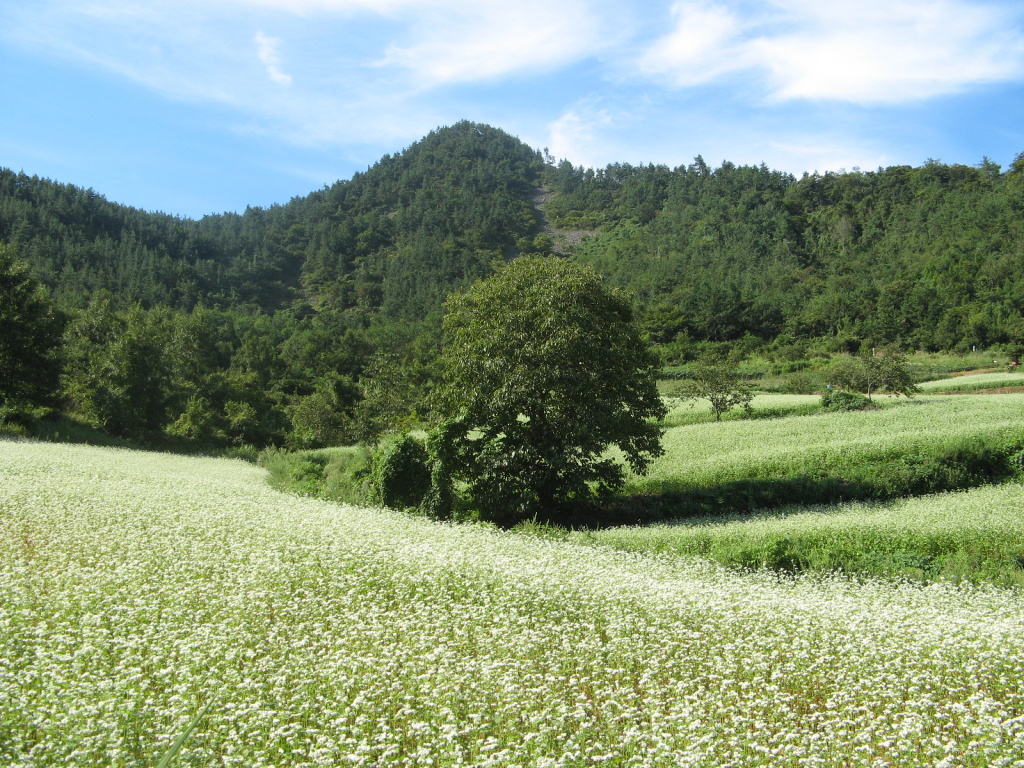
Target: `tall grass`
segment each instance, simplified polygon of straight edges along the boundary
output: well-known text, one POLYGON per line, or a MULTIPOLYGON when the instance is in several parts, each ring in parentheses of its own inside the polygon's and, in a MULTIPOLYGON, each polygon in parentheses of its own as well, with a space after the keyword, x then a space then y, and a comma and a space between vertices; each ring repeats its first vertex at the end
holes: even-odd
POLYGON ((854 503, 832 506, 792 507, 740 516, 691 519, 673 524, 562 533, 565 540, 610 546, 629 551, 705 557, 731 567, 816 572, 841 572, 877 576, 910 578, 924 581, 987 582, 1007 586, 1024 586, 1024 485, 1015 483, 881 503, 854 503))

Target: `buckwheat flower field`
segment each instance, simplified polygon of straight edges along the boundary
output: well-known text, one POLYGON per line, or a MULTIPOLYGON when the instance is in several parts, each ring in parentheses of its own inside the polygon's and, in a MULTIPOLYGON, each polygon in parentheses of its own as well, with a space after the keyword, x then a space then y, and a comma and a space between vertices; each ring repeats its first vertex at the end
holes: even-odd
POLYGON ((440 525, 384 511, 346 507, 274 493, 258 468, 236 462, 94 448, 0 441, 0 764, 7 766, 151 766, 207 702, 214 702, 178 757, 182 766, 1024 766, 1024 607, 1017 591, 737 574, 695 559, 634 554, 503 533, 479 527, 440 525))

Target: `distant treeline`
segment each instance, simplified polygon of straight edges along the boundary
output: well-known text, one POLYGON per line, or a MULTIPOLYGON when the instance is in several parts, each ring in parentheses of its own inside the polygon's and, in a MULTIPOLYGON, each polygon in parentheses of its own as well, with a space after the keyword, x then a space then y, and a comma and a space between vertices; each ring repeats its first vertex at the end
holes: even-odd
POLYGON ((562 164, 548 173, 557 194, 548 210, 567 225, 600 226, 601 233, 585 243, 575 256, 640 296, 645 323, 654 342, 667 343, 680 339, 734 341, 749 336, 761 342, 789 343, 820 339, 838 350, 895 343, 932 351, 1024 344, 1024 155, 1006 173, 986 159, 977 167, 928 162, 924 165, 795 177, 763 167, 738 167, 728 163, 712 170, 700 159, 681 168, 612 166, 599 173, 562 164))
POLYGON ((493 127, 465 122, 439 130, 360 174, 283 205, 188 220, 114 204, 95 192, 0 169, 0 242, 45 288, 65 327, 58 356, 64 373, 55 399, 65 410, 114 434, 173 438, 192 442, 315 445, 370 437, 425 413, 439 338, 441 305, 449 293, 490 274, 499 264, 524 253, 552 254, 560 229, 590 234, 569 257, 593 266, 613 284, 635 294, 641 323, 666 362, 681 362, 710 344, 789 355, 889 344, 932 350, 1024 345, 1024 157, 1005 171, 986 159, 976 167, 940 164, 796 177, 762 167, 709 166, 699 157, 687 167, 613 165, 597 170, 547 162, 540 153, 493 127))

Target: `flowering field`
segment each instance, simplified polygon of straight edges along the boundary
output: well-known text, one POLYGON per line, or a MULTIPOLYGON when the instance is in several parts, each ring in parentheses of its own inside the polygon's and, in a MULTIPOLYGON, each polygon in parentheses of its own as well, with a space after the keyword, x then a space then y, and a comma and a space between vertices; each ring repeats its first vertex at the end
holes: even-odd
POLYGON ((349 508, 273 492, 258 469, 239 462, 11 441, 0 444, 0 763, 6 766, 149 766, 208 701, 213 705, 179 756, 182 766, 880 766, 1024 766, 1024 604, 1017 591, 736 574, 690 558, 643 556, 462 526, 445 526, 381 511, 349 508))
MULTIPOLYGON (((758 418, 797 415, 816 412, 820 408, 821 395, 777 394, 757 393, 751 401, 752 415, 740 408, 725 412, 722 416, 723 420, 745 419, 753 415, 758 418)), ((704 399, 686 400, 676 397, 667 397, 666 402, 669 407, 669 412, 664 421, 664 426, 671 427, 713 422, 715 418, 710 402, 704 399)))

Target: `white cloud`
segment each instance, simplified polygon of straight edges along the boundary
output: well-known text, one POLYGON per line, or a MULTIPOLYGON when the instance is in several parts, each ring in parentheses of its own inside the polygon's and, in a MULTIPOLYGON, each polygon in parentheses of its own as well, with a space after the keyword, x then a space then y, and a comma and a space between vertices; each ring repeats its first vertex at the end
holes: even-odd
POLYGON ((596 20, 581 0, 562 0, 555 13, 547 0, 527 0, 512 4, 503 0, 469 3, 442 1, 417 4, 418 11, 410 29, 411 43, 391 45, 380 65, 396 65, 412 71, 420 81, 430 84, 484 80, 524 71, 533 72, 550 68, 584 56, 601 47, 596 20))
POLYGON ((484 80, 524 71, 535 72, 571 61, 601 48, 599 16, 591 10, 594 0, 562 0, 555 9, 545 0, 521 0, 514 4, 503 0, 477 0, 471 3, 460 0, 235 0, 243 4, 304 16, 337 17, 362 13, 387 18, 397 24, 396 39, 385 47, 374 62, 379 68, 396 67, 410 71, 422 85, 484 80))
POLYGON ((709 82, 728 74, 760 73, 769 100, 830 99, 866 104, 898 103, 956 92, 974 84, 1024 79, 1024 41, 1021 36, 1022 15, 1008 6, 952 0, 828 0, 774 0, 755 15, 740 16, 736 6, 723 1, 682 0, 674 5, 675 29, 654 43, 639 63, 642 73, 668 77, 679 87, 709 82))
POLYGON ((792 136, 790 141, 768 141, 763 146, 757 162, 763 162, 771 168, 784 170, 798 176, 805 173, 861 169, 868 172, 891 164, 894 160, 879 148, 866 145, 849 136, 839 142, 834 134, 817 134, 809 133, 802 137, 792 136))
POLYGON ((715 5, 698 1, 676 2, 671 9, 676 27, 671 33, 658 40, 641 59, 641 68, 646 72, 669 75, 680 85, 693 85, 709 81, 743 64, 736 59, 737 49, 733 39, 742 31, 742 24, 738 16, 722 5, 715 5))
POLYGON ((548 127, 547 148, 557 160, 568 159, 575 165, 582 165, 588 167, 601 167, 610 162, 606 154, 607 133, 613 122, 607 110, 587 104, 578 104, 565 112, 548 127))
POLYGON ((265 67, 268 75, 274 82, 284 85, 291 85, 293 79, 281 70, 280 57, 278 51, 281 40, 267 36, 261 32, 257 32, 254 39, 257 45, 258 57, 265 67))
POLYGON ((375 143, 389 136, 404 136, 473 114, 453 114, 442 109, 435 88, 450 84, 488 81, 548 71, 601 49, 600 25, 587 5, 608 0, 567 0, 555 10, 543 0, 526 0, 512 5, 503 0, 255 0, 149 0, 143 4, 134 0, 38 0, 17 6, 0 29, 0 41, 110 72, 176 100, 223 104, 237 111, 243 130, 259 130, 301 143, 340 144, 364 141, 375 143))

